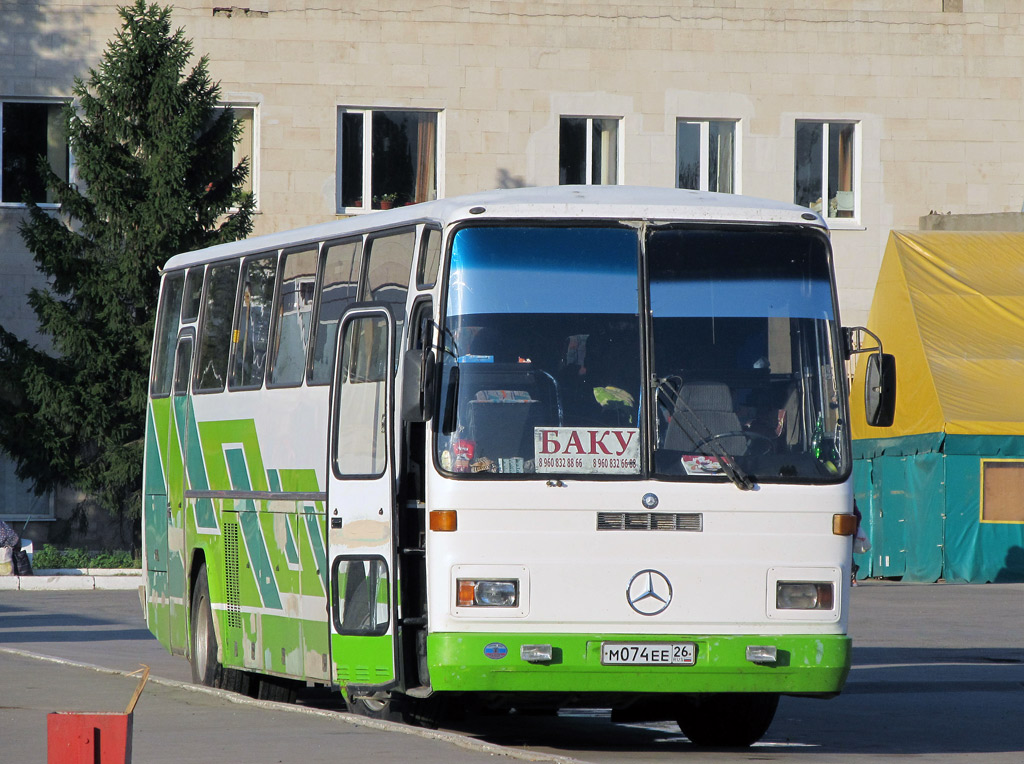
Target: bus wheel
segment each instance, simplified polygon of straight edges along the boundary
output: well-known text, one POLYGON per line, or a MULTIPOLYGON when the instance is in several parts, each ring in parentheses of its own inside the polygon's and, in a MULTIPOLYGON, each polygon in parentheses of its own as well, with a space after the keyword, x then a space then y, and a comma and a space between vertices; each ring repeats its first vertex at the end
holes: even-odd
POLYGON ((210 601, 208 578, 206 567, 202 566, 199 571, 192 596, 191 609, 191 647, 190 662, 193 682, 215 688, 219 683, 220 666, 217 662, 217 645, 210 601))
POLYGON ((244 694, 248 693, 250 676, 241 670, 224 668, 217 660, 217 644, 210 599, 207 569, 205 565, 200 568, 192 596, 190 662, 193 682, 207 686, 223 689, 244 694))
POLYGON ((759 740, 767 731, 774 717, 780 696, 772 693, 712 693, 685 697, 679 708, 677 721, 682 732, 695 746, 731 748, 748 747, 759 740))
POLYGON ((258 682, 255 694, 257 699, 283 703, 293 703, 297 700, 298 688, 298 683, 292 680, 267 676, 252 676, 252 682, 258 682))
POLYGON ((363 696, 355 698, 347 697, 346 701, 349 712, 364 717, 380 720, 402 722, 403 716, 397 707, 397 701, 388 692, 379 692, 369 696, 363 696))

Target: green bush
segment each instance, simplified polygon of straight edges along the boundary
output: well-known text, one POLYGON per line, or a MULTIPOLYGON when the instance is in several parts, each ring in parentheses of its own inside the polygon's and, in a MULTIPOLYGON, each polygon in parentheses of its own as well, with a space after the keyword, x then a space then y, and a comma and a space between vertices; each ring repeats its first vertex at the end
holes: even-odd
POLYGON ((33 567, 37 569, 82 568, 110 569, 131 568, 140 568, 140 561, 133 558, 129 552, 122 550, 112 550, 97 552, 92 552, 80 549, 61 550, 49 544, 45 544, 42 549, 35 552, 33 556, 33 567))

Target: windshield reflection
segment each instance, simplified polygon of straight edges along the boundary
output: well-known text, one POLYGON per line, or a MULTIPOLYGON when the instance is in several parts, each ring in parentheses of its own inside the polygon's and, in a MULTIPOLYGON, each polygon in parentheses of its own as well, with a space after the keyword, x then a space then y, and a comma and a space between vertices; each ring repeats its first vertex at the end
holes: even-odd
POLYGON ((639 474, 641 467, 641 359, 637 279, 638 244, 635 230, 614 228, 470 228, 457 232, 453 249, 445 339, 438 460, 443 470, 482 475, 514 473, 639 474))
POLYGON ((576 476, 654 476, 682 480, 731 479, 742 488, 756 481, 836 480, 849 469, 829 263, 827 243, 818 233, 756 229, 716 230, 657 227, 648 234, 642 259, 635 227, 470 227, 455 233, 452 251, 437 426, 437 463, 444 472, 481 478, 536 473, 576 476), (650 329, 642 320, 640 284, 649 284, 650 329), (653 374, 650 390, 643 389, 645 352, 653 374), (648 278, 640 280, 640 262, 646 265, 648 278))
POLYGON ((742 475, 758 479, 831 478, 848 469, 843 430, 845 417, 834 344, 835 328, 826 243, 814 233, 688 230, 672 229, 653 232, 646 244, 650 283, 654 369, 659 383, 655 472, 664 476, 720 474, 733 464, 742 475))

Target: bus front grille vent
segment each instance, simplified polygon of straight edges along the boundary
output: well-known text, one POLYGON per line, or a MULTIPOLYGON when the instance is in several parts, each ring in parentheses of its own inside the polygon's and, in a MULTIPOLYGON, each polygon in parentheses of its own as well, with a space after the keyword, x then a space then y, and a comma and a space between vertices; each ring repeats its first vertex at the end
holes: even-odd
POLYGON ((621 530, 678 531, 701 532, 703 528, 703 513, 660 513, 638 512, 598 512, 597 517, 597 530, 621 530))
POLYGON ((235 628, 242 628, 240 605, 239 569, 238 560, 238 523, 224 523, 224 547, 227 621, 229 626, 235 628))

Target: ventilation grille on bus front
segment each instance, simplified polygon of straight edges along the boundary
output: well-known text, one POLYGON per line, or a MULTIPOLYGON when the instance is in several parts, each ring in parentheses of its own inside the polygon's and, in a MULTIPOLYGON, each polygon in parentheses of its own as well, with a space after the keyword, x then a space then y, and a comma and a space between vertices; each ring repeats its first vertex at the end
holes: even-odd
POLYGON ((224 523, 224 545, 227 622, 230 627, 241 628, 239 572, 238 555, 238 523, 224 523))
POLYGON ((598 512, 597 517, 597 530, 639 530, 662 531, 682 531, 701 532, 703 528, 703 518, 702 513, 659 513, 637 512, 598 512))

